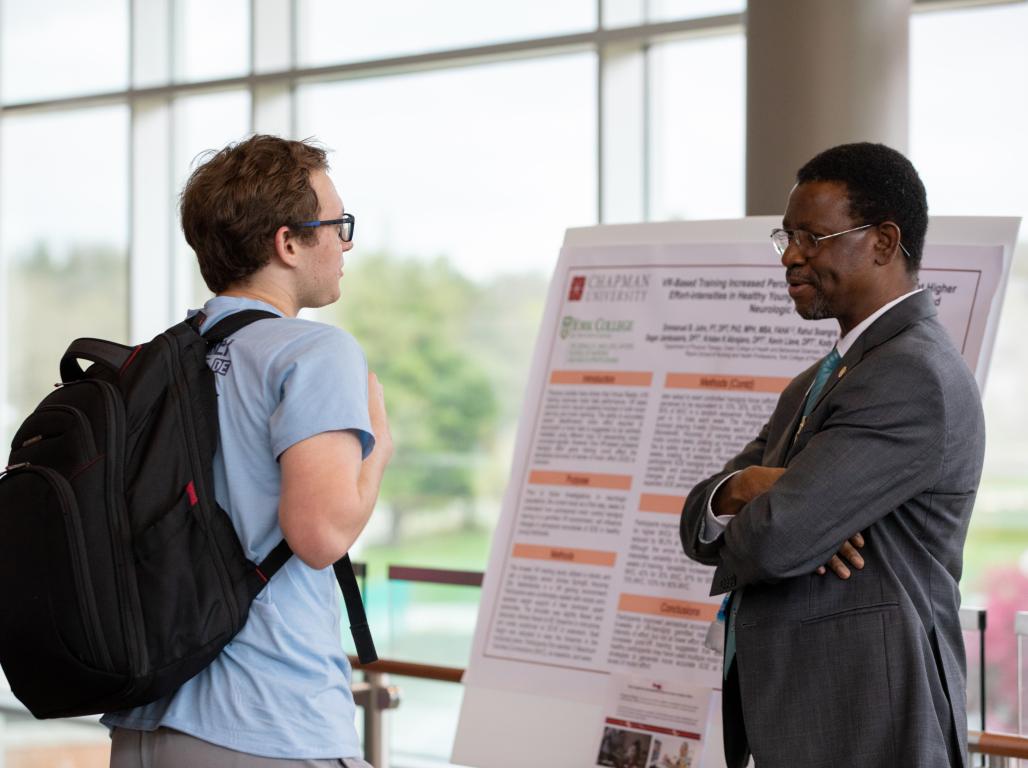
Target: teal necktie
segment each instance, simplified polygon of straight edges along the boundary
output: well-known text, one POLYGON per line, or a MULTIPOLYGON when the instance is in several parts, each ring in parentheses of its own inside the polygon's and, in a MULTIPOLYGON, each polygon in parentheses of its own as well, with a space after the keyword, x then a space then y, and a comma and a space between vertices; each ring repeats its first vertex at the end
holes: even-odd
POLYGON ((817 399, 830 377, 838 367, 842 357, 834 347, 830 354, 824 358, 818 368, 815 378, 807 395, 803 411, 803 418, 806 418, 813 409, 817 399))
MULTIPOLYGON (((812 410, 817 399, 830 377, 840 365, 841 357, 834 347, 830 354, 824 358, 819 366, 813 382, 807 394, 803 410, 802 419, 806 418, 812 410)), ((729 597, 734 594, 728 614, 724 657, 723 674, 726 679, 731 665, 734 659, 736 647, 735 627, 738 610, 742 597, 741 589, 727 595, 722 605, 724 610, 729 601, 729 597)))

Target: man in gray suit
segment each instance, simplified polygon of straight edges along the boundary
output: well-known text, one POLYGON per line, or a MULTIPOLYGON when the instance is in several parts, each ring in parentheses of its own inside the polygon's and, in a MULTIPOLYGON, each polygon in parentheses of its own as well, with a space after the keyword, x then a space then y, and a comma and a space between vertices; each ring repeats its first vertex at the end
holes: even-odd
POLYGON ((722 471, 698 484, 688 496, 681 519, 682 542, 689 557, 716 567, 711 594, 730 592, 723 703, 725 752, 729 768, 745 766, 751 751, 759 768, 870 768, 964 766, 966 748, 965 660, 958 614, 962 551, 984 457, 984 421, 976 382, 937 318, 931 296, 915 289, 927 222, 925 190, 913 166, 898 152, 877 144, 850 144, 824 151, 799 170, 781 228, 772 233, 798 313, 806 319, 837 318, 841 335, 834 352, 795 378, 782 394, 768 424, 722 471), (838 576, 823 576, 826 564, 838 576))

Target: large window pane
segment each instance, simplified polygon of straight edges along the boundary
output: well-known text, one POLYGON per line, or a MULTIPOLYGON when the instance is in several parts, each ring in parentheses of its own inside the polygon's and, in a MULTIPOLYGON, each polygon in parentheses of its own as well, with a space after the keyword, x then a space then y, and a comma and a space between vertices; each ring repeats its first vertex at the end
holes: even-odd
POLYGON ((739 13, 745 11, 746 5, 746 0, 648 0, 648 19, 655 22, 739 13))
MULTIPOLYGON (((176 78, 183 81, 207 80, 242 75, 250 69, 250 0, 219 0, 212 2, 205 0, 177 0, 176 78)), ((288 46, 288 39, 281 39, 281 45, 288 46)))
POLYGON ((6 300, 2 312, 7 344, 7 401, 2 431, 6 447, 15 427, 59 381, 58 362, 71 340, 85 335, 127 342, 128 110, 120 106, 4 118, 0 132, 0 235, 0 252, 6 275, 6 300))
POLYGON ((726 36, 704 37, 653 46, 650 52, 651 121, 650 126, 650 220, 728 218, 744 215, 745 153, 745 39, 740 33, 726 36))
MULTIPOLYGON (((341 303, 321 313, 321 319, 339 323, 356 336, 385 387, 396 451, 377 509, 356 556, 370 564, 369 610, 374 627, 388 626, 389 591, 382 582, 386 563, 482 569, 507 476, 523 390, 549 277, 566 227, 594 224, 596 200, 595 57, 583 54, 412 75, 304 86, 299 93, 299 134, 318 136, 332 149, 333 176, 345 205, 357 218, 355 249, 347 253, 341 303)), ((432 722, 435 738, 419 743, 401 737, 394 748, 444 758, 449 748, 458 697, 441 686, 426 685, 422 698, 407 700, 396 714, 395 733, 424 732, 417 722, 432 722)), ((420 625, 415 640, 402 625, 383 635, 384 655, 422 648, 430 661, 434 652, 462 646, 452 634, 457 626, 469 637, 472 621, 420 625)), ((439 595, 421 610, 467 618, 476 595, 439 595)))
POLYGON ((91 92, 113 91, 125 88, 128 81, 128 3, 124 0, 92 0, 88 3, 71 0, 50 0, 44 3, 25 2, 21 0, 3 0, 0 4, 0 95, 5 103, 32 101, 91 92))
POLYGON ((195 255, 185 241, 180 225, 177 202, 178 196, 189 176, 210 150, 218 150, 230 143, 245 138, 250 129, 250 95, 248 91, 234 90, 179 97, 174 103, 173 193, 177 204, 172 206, 175 223, 173 229, 174 247, 173 306, 175 312, 184 315, 185 309, 200 307, 211 295, 202 279, 195 255))
POLYGON ((397 77, 308 85, 299 90, 299 134, 320 139, 334 151, 329 157, 344 203, 358 216, 357 245, 351 260, 357 265, 368 254, 382 251, 429 260, 443 255, 460 274, 483 278, 510 271, 549 275, 566 227, 592 223, 595 217, 595 57, 585 54, 397 77))
POLYGON ((331 0, 300 0, 299 63, 307 65, 380 58, 590 30, 596 26, 595 0, 523 0, 519 2, 498 3, 475 0, 389 0, 381 2, 366 2, 331 0))
MULTIPOLYGON (((911 18, 911 154, 926 184, 932 214, 1028 215, 1028 145, 1023 141, 1028 124, 1028 6, 1019 4, 989 8, 918 14, 911 18)), ((1028 231, 1023 224, 985 395, 988 440, 985 471, 969 533, 961 589, 966 603, 989 608, 986 636, 989 729, 1016 731, 1017 702, 1016 649, 1013 633, 1013 611, 1028 610, 1028 474, 1028 403, 1023 394, 1028 351, 1023 342, 1023 330, 1028 324, 1028 231)))
POLYGON ((603 0, 603 26, 608 27, 622 27, 642 24, 683 20, 740 13, 746 10, 746 0, 603 0))

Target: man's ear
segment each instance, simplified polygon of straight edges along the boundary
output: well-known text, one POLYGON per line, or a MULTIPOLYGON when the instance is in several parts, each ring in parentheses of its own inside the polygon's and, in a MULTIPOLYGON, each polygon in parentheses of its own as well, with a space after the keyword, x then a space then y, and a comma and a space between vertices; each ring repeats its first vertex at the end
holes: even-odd
POLYGON ((879 225, 876 230, 877 237, 874 247, 874 258, 877 265, 883 266, 897 259, 905 259, 900 247, 901 237, 901 231, 898 225, 891 221, 886 221, 879 225))
POLYGON ((290 267, 295 267, 299 262, 299 254, 297 248, 297 239, 288 226, 282 226, 275 233, 275 237, 274 242, 276 254, 283 263, 290 267))

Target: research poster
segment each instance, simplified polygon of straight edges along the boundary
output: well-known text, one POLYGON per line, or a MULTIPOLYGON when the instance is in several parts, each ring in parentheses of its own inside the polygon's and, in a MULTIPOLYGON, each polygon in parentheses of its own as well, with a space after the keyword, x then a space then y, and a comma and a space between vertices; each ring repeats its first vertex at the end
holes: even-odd
MULTIPOLYGON (((686 559, 679 540, 679 513, 693 484, 716 471, 759 432, 788 381, 830 351, 839 335, 836 321, 804 321, 794 312, 781 264, 766 236, 777 220, 766 217, 732 221, 570 230, 557 265, 535 351, 510 479, 487 570, 453 759, 455 763, 490 768, 528 764, 562 766, 684 765, 721 766, 719 695, 721 659, 702 642, 721 601, 708 595, 712 569, 686 559), (499 749, 486 733, 523 733, 527 738, 499 749), (626 697, 648 691, 637 717, 624 716, 626 697)), ((983 386, 1017 220, 934 220, 919 282, 937 305, 941 320, 983 386)))

